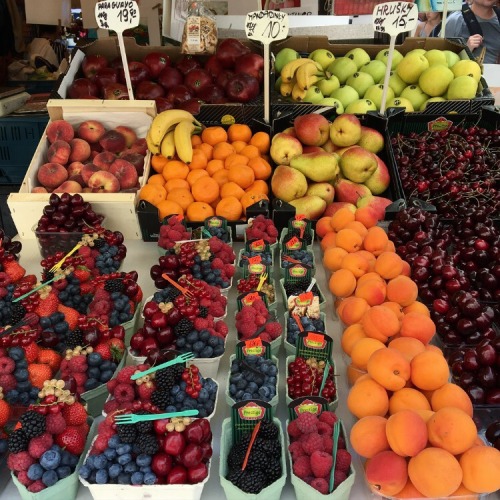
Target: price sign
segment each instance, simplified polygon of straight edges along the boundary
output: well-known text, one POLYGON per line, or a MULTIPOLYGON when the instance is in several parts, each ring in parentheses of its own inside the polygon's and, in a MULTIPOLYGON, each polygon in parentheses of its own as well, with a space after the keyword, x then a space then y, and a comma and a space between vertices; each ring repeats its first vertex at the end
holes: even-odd
POLYGON ((304 340, 305 345, 309 348, 318 349, 322 349, 325 347, 326 343, 325 339, 323 334, 311 332, 309 332, 304 340))
POLYGON ((296 220, 294 221, 301 221, 305 219, 307 217, 303 214, 296 214, 294 219, 296 220))
POLYGON ((309 291, 311 292, 305 292, 300 294, 296 299, 296 305, 300 307, 301 306, 309 306, 312 302, 314 298, 313 292, 309 291))
POLYGON ((259 337, 245 341, 243 349, 245 356, 263 356, 265 353, 265 349, 260 338, 259 337))
POLYGON ((262 259, 260 255, 259 255, 252 257, 248 258, 248 263, 251 265, 260 264, 262 261, 262 259))
POLYGON ((263 239, 259 239, 251 243, 250 246, 251 250, 256 251, 263 251, 265 247, 265 243, 263 239))
POLYGON ((295 236, 294 236, 284 245, 288 248, 286 249, 297 249, 301 247, 302 245, 299 239, 295 236))
POLYGON ((117 34, 125 76, 126 84, 130 100, 134 99, 128 64, 123 39, 123 31, 127 29, 133 28, 139 25, 140 17, 140 12, 137 2, 133 0, 111 1, 104 0, 96 3, 95 8, 95 16, 98 27, 102 29, 114 30, 117 34))
POLYGON ((387 33, 390 37, 389 51, 386 64, 386 71, 383 86, 383 91, 380 109, 381 114, 385 113, 390 74, 396 38, 398 34, 414 30, 418 22, 418 8, 416 4, 407 2, 387 2, 375 6, 372 15, 373 27, 376 32, 387 33))
POLYGON ((244 305, 251 305, 257 300, 261 300, 261 298, 258 292, 252 292, 250 293, 249 293, 244 297, 242 303, 243 301, 244 305))
POLYGON ((270 107, 269 94, 270 96, 269 79, 270 72, 269 63, 270 58, 269 49, 270 42, 281 40, 287 37, 289 29, 288 13, 270 10, 265 10, 261 11, 254 11, 247 14, 245 22, 245 30, 247 38, 256 41, 261 42, 264 46, 264 121, 269 124, 270 107))

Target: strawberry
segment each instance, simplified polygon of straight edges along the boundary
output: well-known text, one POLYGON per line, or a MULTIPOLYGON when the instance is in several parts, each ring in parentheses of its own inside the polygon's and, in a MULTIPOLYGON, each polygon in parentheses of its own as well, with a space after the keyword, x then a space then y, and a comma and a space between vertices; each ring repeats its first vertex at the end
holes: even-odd
POLYGON ((62 414, 68 426, 79 426, 86 423, 87 419, 87 413, 84 406, 80 402, 76 402, 68 406, 67 404, 63 406, 62 414))
POLYGON ((80 283, 83 283, 89 280, 91 276, 90 270, 83 266, 79 266, 74 270, 73 275, 80 280, 80 283))
POLYGON ((31 343, 27 345, 29 346, 24 346, 23 348, 25 352, 25 356, 28 363, 32 363, 36 361, 38 357, 39 351, 38 345, 34 342, 31 343))
POLYGON ((87 282, 85 283, 81 283, 80 287, 80 291, 81 295, 85 295, 88 294, 93 293, 94 289, 94 285, 91 283, 87 282))
POLYGON ((107 341, 107 343, 110 347, 113 360, 114 361, 118 362, 122 359, 125 349, 125 345, 123 341, 119 339, 115 338, 112 338, 107 341))
POLYGON ((74 330, 78 325, 78 319, 80 315, 80 313, 74 309, 70 307, 64 306, 63 304, 59 304, 57 308, 57 311, 61 312, 65 315, 65 319, 69 326, 69 330, 74 330))
POLYGON ((83 451, 85 446, 85 438, 82 434, 81 430, 77 427, 73 426, 68 426, 62 433, 56 436, 56 442, 60 447, 65 449, 69 452, 76 455, 80 455, 83 451))
POLYGON ((24 277, 26 271, 16 260, 6 261, 4 259, 3 266, 3 271, 8 275, 12 282, 16 282, 24 277))
POLYGON ((51 286, 55 289, 60 291, 65 290, 68 284, 67 280, 65 279, 60 279, 52 282, 51 286))
POLYGON ((58 371, 61 365, 61 361, 62 359, 60 355, 55 351, 51 349, 39 349, 37 360, 38 363, 45 364, 49 366, 54 373, 58 371))
POLYGON ((26 275, 19 281, 18 285, 21 286, 27 284, 25 285, 30 285, 32 286, 36 284, 37 282, 37 277, 34 275, 32 274, 28 274, 30 275, 26 275))
POLYGON ((101 357, 105 360, 111 360, 112 358, 112 353, 111 346, 107 343, 99 343, 96 347, 95 345, 93 352, 95 352, 101 355, 101 357))
POLYGON ((9 405, 5 400, 1 399, 0 402, 0 427, 4 427, 8 421, 10 417, 11 411, 11 409, 9 405))
POLYGON ((33 363, 28 365, 29 379, 33 386, 40 389, 43 387, 43 383, 47 380, 50 380, 52 377, 52 371, 50 367, 46 364, 33 363))
POLYGON ((49 316, 58 310, 59 301, 57 296, 54 292, 50 292, 48 296, 44 299, 40 301, 35 311, 36 314, 41 317, 45 317, 49 316))

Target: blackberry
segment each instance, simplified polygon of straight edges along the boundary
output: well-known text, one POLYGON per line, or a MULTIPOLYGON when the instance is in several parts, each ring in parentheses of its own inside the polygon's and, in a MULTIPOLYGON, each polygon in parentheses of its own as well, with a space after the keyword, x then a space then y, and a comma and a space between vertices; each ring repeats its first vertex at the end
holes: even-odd
POLYGON ((181 319, 174 328, 174 333, 178 336, 183 336, 188 334, 193 330, 194 326, 192 322, 189 319, 185 318, 181 318, 181 319))
POLYGON ((181 375, 184 369, 180 364, 158 370, 155 374, 155 382, 158 389, 169 392, 176 383, 176 382, 181 375))
POLYGON ((235 466, 237 467, 229 468, 226 478, 227 480, 236 485, 236 483, 241 479, 239 478, 243 475, 244 471, 241 470, 241 466, 235 466))
POLYGON ((77 347, 78 346, 83 346, 83 333, 78 327, 74 330, 69 332, 69 333, 66 339, 66 347, 69 349, 73 349, 77 347))
POLYGON ((105 244, 106 243, 104 239, 102 238, 98 238, 94 240, 94 248, 98 249, 103 247, 105 244))
POLYGON ((161 291, 162 301, 166 303, 171 302, 181 294, 181 292, 177 289, 174 287, 170 287, 172 288, 167 288, 161 291))
POLYGON ((168 405, 169 406, 171 402, 170 391, 163 391, 157 390, 152 393, 151 398, 151 403, 155 406, 160 410, 164 411, 168 405))
POLYGON ((235 468, 240 468, 243 464, 246 453, 246 446, 245 448, 238 445, 233 446, 228 455, 227 459, 228 469, 235 468))
POLYGON ((125 289, 124 288, 123 280, 119 279, 110 279, 105 282, 104 289, 105 290, 111 293, 112 292, 121 292, 125 289))
MULTIPOLYGON (((153 421, 144 421, 142 422, 138 422, 135 426, 139 435, 144 434, 150 434, 153 432, 154 428, 153 421)), ((136 414, 141 415, 148 415, 152 413, 142 410, 137 412, 136 413, 136 414)))
POLYGON ((46 282, 49 281, 54 278, 55 274, 54 272, 47 270, 45 272, 44 270, 42 282, 46 282))
POLYGON ((268 455, 264 451, 256 450, 252 445, 252 447, 247 463, 247 468, 250 470, 266 470, 267 465, 269 461, 268 455))
POLYGON ((266 453, 271 456, 281 456, 281 446, 279 440, 270 440, 258 438, 255 442, 254 446, 257 445, 260 449, 266 453))
POLYGON ((277 458, 273 458, 268 464, 266 469, 267 477, 267 485, 271 484, 277 480, 282 476, 282 472, 281 461, 277 458))
POLYGON ((136 425, 121 424, 116 426, 118 436, 119 436, 122 443, 132 444, 136 441, 137 437, 137 430, 136 425))
POLYGON ((24 307, 20 302, 15 302, 17 303, 12 303, 11 308, 11 322, 14 324, 18 323, 25 315, 27 311, 24 307))
POLYGON ((13 431, 9 437, 8 446, 9 452, 16 453, 27 450, 29 442, 29 439, 23 429, 20 429, 13 431))
POLYGON ((152 456, 159 450, 159 445, 155 435, 149 434, 140 434, 136 441, 136 445, 139 452, 152 456))
POLYGON ((204 318, 206 318, 208 316, 209 310, 207 307, 201 306, 200 309, 199 317, 204 318))
POLYGON ((260 428, 258 434, 258 436, 264 439, 271 440, 277 440, 279 435, 279 431, 277 427, 272 421, 262 420, 260 428))
POLYGON ((20 417, 20 422, 23 430, 28 438, 33 438, 39 436, 45 432, 46 426, 46 420, 45 416, 33 410, 29 410, 20 417))
MULTIPOLYGON (((287 297, 294 295, 298 295, 306 291, 310 284, 310 280, 306 279, 301 279, 294 282, 289 282, 284 284, 284 288, 286 292, 287 297)), ((315 295, 319 295, 319 291, 316 283, 311 290, 315 295)))
POLYGON ((254 470, 249 470, 245 469, 239 477, 239 478, 235 484, 236 486, 246 493, 255 494, 259 493, 266 485, 267 482, 266 473, 265 471, 256 469, 254 470))

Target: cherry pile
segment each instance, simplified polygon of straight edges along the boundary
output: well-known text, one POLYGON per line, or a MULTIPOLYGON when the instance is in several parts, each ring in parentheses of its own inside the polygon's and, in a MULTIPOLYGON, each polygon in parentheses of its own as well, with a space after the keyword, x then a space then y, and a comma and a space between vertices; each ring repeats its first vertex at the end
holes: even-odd
POLYGON ((482 207, 489 214, 500 213, 500 173, 497 150, 500 145, 500 130, 488 130, 475 126, 466 128, 459 126, 453 126, 444 131, 402 134, 397 134, 391 141, 406 198, 417 198, 435 205, 439 214, 449 218, 465 213, 472 209, 482 207))
POLYGON ((486 429, 485 437, 495 448, 500 450, 500 420, 495 420, 497 421, 490 423, 486 429))
POLYGON ((335 399, 336 393, 336 387, 334 381, 334 371, 331 365, 329 367, 329 374, 321 394, 319 393, 324 373, 325 365, 325 361, 319 361, 315 358, 308 358, 298 357, 288 364, 287 390, 291 399, 296 399, 305 396, 322 396, 330 403, 335 399))
MULTIPOLYGON (((260 275, 256 274, 251 274, 246 278, 242 278, 238 280, 237 287, 238 293, 241 294, 256 291, 260 281, 260 275)), ((260 290, 266 295, 268 306, 274 303, 276 299, 275 289, 272 283, 265 281, 260 290)))

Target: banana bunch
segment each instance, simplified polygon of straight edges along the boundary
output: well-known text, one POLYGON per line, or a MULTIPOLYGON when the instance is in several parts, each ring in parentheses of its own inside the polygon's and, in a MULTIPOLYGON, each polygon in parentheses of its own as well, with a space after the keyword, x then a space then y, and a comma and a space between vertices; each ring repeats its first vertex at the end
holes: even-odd
POLYGON ((173 158, 175 154, 185 163, 189 164, 192 160, 193 151, 191 140, 192 135, 201 131, 202 124, 196 120, 192 114, 183 110, 174 109, 161 112, 154 118, 146 137, 148 148, 153 154, 160 154, 169 159, 173 158))
POLYGON ((285 96, 293 95, 293 90, 295 86, 300 90, 305 91, 313 85, 327 76, 323 70, 322 66, 318 63, 308 58, 301 58, 288 62, 283 68, 281 72, 281 78, 280 93, 285 96))

